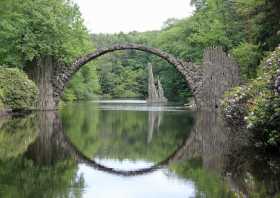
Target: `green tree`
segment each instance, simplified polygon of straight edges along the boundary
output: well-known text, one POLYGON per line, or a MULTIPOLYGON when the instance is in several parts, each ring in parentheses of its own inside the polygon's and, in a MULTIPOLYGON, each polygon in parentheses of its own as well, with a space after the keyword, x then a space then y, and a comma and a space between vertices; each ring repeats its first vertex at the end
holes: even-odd
POLYGON ((244 80, 256 77, 257 67, 258 66, 261 55, 260 51, 258 46, 248 43, 241 43, 240 45, 232 50, 232 53, 234 57, 238 62, 240 66, 242 76, 244 80))
POLYGON ((61 59, 69 62, 74 57, 87 51, 91 46, 88 33, 83 23, 78 7, 70 1, 64 0, 4 0, 0 2, 1 12, 0 14, 1 18, 0 26, 1 56, 0 65, 22 66, 21 67, 27 66, 27 63, 39 59, 43 59, 48 56, 50 56, 54 59, 61 59))
MULTIPOLYGON (((41 87, 51 87, 51 79, 53 75, 53 71, 62 64, 69 64, 74 58, 87 52, 93 50, 93 45, 90 39, 90 36, 83 22, 78 6, 70 0, 4 0, 0 2, 1 11, 0 14, 1 21, 0 22, 0 65, 6 65, 14 67, 20 67, 24 69, 35 82, 38 86, 40 90, 40 97, 48 97, 51 88, 44 89, 41 87)), ((93 83, 96 79, 94 70, 89 67, 85 67, 85 72, 82 72, 82 78, 75 81, 78 87, 84 86, 83 93, 76 97, 92 96, 94 91, 98 91, 98 83, 93 83), (94 77, 90 81, 88 77, 94 77), (89 71, 88 75, 84 74, 89 71)))

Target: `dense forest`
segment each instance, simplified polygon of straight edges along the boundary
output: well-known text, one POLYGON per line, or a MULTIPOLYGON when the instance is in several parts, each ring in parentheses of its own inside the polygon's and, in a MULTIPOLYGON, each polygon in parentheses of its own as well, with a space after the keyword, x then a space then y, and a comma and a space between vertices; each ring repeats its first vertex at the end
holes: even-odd
MULTIPOLYGON (((95 71, 97 78, 91 77, 91 79, 96 79, 95 84, 95 88, 89 95, 85 95, 79 90, 87 89, 87 81, 88 68, 83 69, 72 81, 69 86, 64 97, 65 100, 80 99, 88 99, 100 96, 104 97, 123 98, 130 98, 129 97, 145 99, 147 97, 148 81, 148 74, 147 65, 152 62, 154 72, 164 85, 166 97, 176 100, 183 100, 190 96, 191 94, 185 81, 173 66, 157 57, 148 53, 132 50, 125 51, 115 52, 103 56, 92 63, 95 65, 95 71)), ((91 35, 94 47, 99 48, 111 46, 115 44, 136 43, 140 44, 156 46, 156 44, 152 44, 154 40, 152 39, 157 37, 158 32, 147 32, 143 33, 135 32, 126 34, 122 33, 116 34, 97 34, 91 35)))
MULTIPOLYGON (((177 174, 182 178, 186 178, 187 184, 196 184, 199 197, 232 197, 223 182, 232 183, 235 192, 240 182, 234 183, 230 179, 244 180, 244 184, 253 196, 247 197, 279 197, 280 109, 280 0, 190 0, 194 10, 191 16, 179 19, 171 18, 165 22, 160 30, 151 31, 108 34, 94 34, 87 29, 79 7, 74 0, 0 0, 0 179, 0 196, 13 197, 41 197, 73 196, 80 197, 84 191, 85 181, 79 171, 78 163, 66 154, 61 161, 52 159, 65 145, 59 142, 57 130, 68 135, 78 147, 89 157, 105 154, 109 157, 120 159, 146 159, 156 163, 177 148, 177 143, 182 141, 188 135, 193 123, 201 124, 205 137, 199 134, 198 129, 194 127, 193 142, 215 163, 207 165, 199 155, 187 161, 180 160, 180 164, 174 164, 171 168, 173 172, 165 172, 164 176, 177 174), (220 45, 224 51, 237 62, 240 67, 241 84, 227 91, 218 102, 207 117, 200 119, 195 112, 182 105, 174 107, 168 103, 162 111, 160 106, 143 105, 143 109, 124 108, 128 113, 121 112, 119 108, 112 108, 112 114, 108 114, 109 104, 105 100, 104 113, 94 105, 94 99, 113 98, 128 98, 147 99, 148 89, 148 64, 152 65, 155 78, 162 83, 165 94, 169 101, 187 103, 192 99, 192 94, 186 80, 173 66, 158 57, 144 52, 132 50, 112 52, 84 65, 81 69, 72 67, 68 77, 65 73, 56 70, 69 68, 77 58, 103 47, 127 43, 135 43, 159 49, 183 60, 202 65, 204 48, 220 45), (232 173, 212 156, 221 157, 209 147, 196 143, 210 141, 209 145, 222 146, 222 141, 216 141, 217 136, 221 139, 230 136, 225 150, 233 146, 234 153, 224 159, 234 167, 232 173), (31 159, 33 148, 38 159, 45 159, 36 145, 36 141, 46 147, 46 158, 51 163, 43 166, 31 159), (160 128, 160 115, 153 119, 147 112, 159 113, 166 110, 166 117, 162 119, 160 128), (229 131, 222 130, 222 134, 216 133, 224 123, 229 131), (224 169, 218 178, 215 166, 224 169), (73 102, 84 100, 88 104, 84 106, 73 102), (155 133, 141 133, 156 128, 155 133), (63 110, 58 114, 52 114, 59 108, 63 110), (48 98, 52 98, 52 104, 48 106, 48 98), (50 117, 44 110, 52 110, 50 117), (250 151, 243 149, 243 139, 245 145, 250 151), (237 141, 232 141, 231 136, 237 137, 237 141), (48 147, 48 141, 56 144, 48 147), (250 149, 258 151, 255 156, 250 149), (177 115, 183 117, 173 117, 173 113, 177 115), (60 88, 60 93, 53 91, 60 88), (59 116, 64 120, 60 123, 59 116), (215 123, 208 123, 213 119, 215 123), (254 183, 254 174, 257 178, 254 183), (208 124, 206 128, 203 123, 208 124)), ((243 197, 242 195, 234 194, 233 197, 243 197)), ((129 188, 127 182, 124 187, 129 188)))
MULTIPOLYGON (((96 48, 103 47, 118 43, 137 43, 155 47, 172 54, 181 59, 198 63, 202 61, 203 50, 209 46, 220 46, 239 63, 243 84, 257 78, 265 72, 261 61, 280 44, 280 4, 278 0, 192 0, 191 4, 196 7, 193 15, 183 19, 168 19, 159 31, 110 34, 90 34, 85 26, 78 6, 71 1, 61 0, 1 0, 0 5, 1 9, 0 34, 0 62, 1 68, 7 68, 1 72, 0 94, 1 98, 0 107, 5 108, 19 109, 33 106, 34 96, 38 91, 28 79, 24 72, 39 86, 39 90, 48 90, 41 87, 40 82, 58 65, 70 63, 78 56, 94 51, 96 48), (19 84, 24 85, 25 83, 32 87, 31 92, 21 90, 19 84), (15 79, 9 77, 16 74, 15 79)), ((128 50, 121 52, 112 53, 86 65, 77 73, 68 85, 63 97, 64 101, 83 100, 88 100, 98 97, 111 97, 115 98, 128 97, 147 98, 147 64, 152 63, 155 75, 161 80, 167 98, 171 100, 181 100, 185 102, 191 95, 187 84, 174 67, 154 56, 145 53, 128 50)), ((271 75, 275 79, 279 62, 275 53, 271 56, 275 62, 275 66, 271 75)))
MULTIPOLYGON (((236 59, 240 66, 243 81, 247 81, 256 77, 259 63, 261 59, 265 56, 267 52, 273 50, 280 43, 279 5, 279 1, 257 0, 244 1, 240 0, 231 1, 227 0, 193 0, 192 3, 196 8, 193 16, 180 20, 176 19, 170 19, 163 24, 162 30, 158 31, 144 32, 137 32, 113 34, 105 34, 91 35, 93 45, 97 48, 122 43, 138 43, 159 48, 165 51, 169 52, 182 59, 194 62, 201 62, 204 48, 211 46, 221 46, 236 59)), ((145 98, 147 94, 147 74, 146 67, 149 62, 154 66, 154 72, 161 79, 167 98, 175 100, 186 100, 191 94, 179 73, 170 65, 148 54, 132 51, 125 51, 104 56, 94 63, 96 70, 90 73, 97 74, 90 79, 95 79, 95 89, 88 89, 92 84, 88 82, 89 68, 83 69, 80 73, 70 84, 65 96, 66 100, 77 99, 86 99, 93 96, 101 95, 109 97, 138 97, 145 98), (88 94, 81 90, 89 90, 88 94)))
MULTIPOLYGON (((97 48, 119 43, 139 43, 158 48, 171 53, 180 58, 194 62, 201 62, 204 47, 221 45, 226 51, 234 56, 240 65, 243 79, 245 81, 256 77, 259 63, 265 53, 272 50, 280 43, 279 1, 257 0, 244 1, 240 0, 192 0, 192 5, 196 8, 193 15, 184 19, 171 19, 167 20, 160 31, 92 35, 87 30, 83 23, 78 6, 70 1, 61 0, 57 1, 51 0, 46 1, 38 0, 17 1, 3 0, 0 4, 1 8, 0 37, 0 66, 5 67, 16 67, 27 71, 34 70, 43 62, 50 59, 54 65, 59 62, 69 63, 73 58, 91 51, 97 48)), ((167 98, 175 100, 186 100, 191 94, 185 82, 178 72, 170 65, 149 54, 132 51, 113 53, 100 58, 96 61, 85 66, 69 84, 63 100, 84 100, 102 96, 107 97, 136 97, 145 98, 147 94, 147 64, 152 63, 154 67, 154 73, 161 79, 167 98)))

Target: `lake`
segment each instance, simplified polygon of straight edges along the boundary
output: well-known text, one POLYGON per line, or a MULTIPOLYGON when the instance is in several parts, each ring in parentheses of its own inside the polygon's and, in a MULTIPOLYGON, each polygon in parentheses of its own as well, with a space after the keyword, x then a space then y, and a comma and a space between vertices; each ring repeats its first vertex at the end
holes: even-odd
POLYGON ((45 198, 71 197, 88 198, 94 197, 101 198, 115 197, 120 198, 180 198, 207 197, 212 198, 219 197, 279 197, 279 159, 274 156, 270 156, 254 148, 239 134, 233 134, 224 124, 217 112, 197 112, 186 109, 182 104, 147 104, 141 100, 103 100, 65 104, 59 112, 36 112, 23 116, 0 117, 0 197, 15 198, 40 197, 45 198))

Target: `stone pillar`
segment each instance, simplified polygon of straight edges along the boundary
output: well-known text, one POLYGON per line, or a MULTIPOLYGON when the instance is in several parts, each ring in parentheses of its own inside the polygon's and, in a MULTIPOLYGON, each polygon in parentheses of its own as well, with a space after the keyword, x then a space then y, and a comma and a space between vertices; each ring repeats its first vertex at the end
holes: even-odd
POLYGON ((205 110, 209 110, 211 111, 219 108, 221 100, 225 92, 236 86, 240 84, 239 66, 225 53, 221 47, 211 47, 204 50, 204 56, 202 68, 202 79, 200 87, 196 94, 196 98, 198 102, 201 109, 205 110))

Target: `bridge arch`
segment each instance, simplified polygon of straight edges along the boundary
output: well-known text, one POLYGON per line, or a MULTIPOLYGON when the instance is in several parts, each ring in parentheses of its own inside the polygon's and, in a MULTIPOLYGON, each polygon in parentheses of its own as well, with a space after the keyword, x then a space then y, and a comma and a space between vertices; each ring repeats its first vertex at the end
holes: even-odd
POLYGON ((94 60, 102 55, 116 51, 127 50, 135 50, 147 52, 157 56, 174 66, 184 77, 191 90, 198 109, 213 110, 219 108, 221 99, 226 91, 240 83, 239 67, 232 58, 225 53, 221 47, 211 47, 204 50, 202 65, 197 65, 190 62, 186 62, 177 58, 170 54, 155 48, 137 44, 124 44, 120 45, 114 45, 110 47, 102 48, 98 49, 94 52, 78 58, 72 63, 68 65, 55 62, 52 57, 48 57, 42 61, 40 59, 35 67, 30 67, 31 71, 27 72, 31 78, 37 85, 39 89, 39 96, 38 103, 36 108, 40 110, 56 110, 61 97, 67 84, 76 72, 87 63, 94 60))
MULTIPOLYGON (((110 47, 102 48, 98 49, 94 52, 78 58, 71 64, 66 66, 60 66, 55 72, 54 79, 53 77, 52 83, 54 88, 53 93, 55 104, 57 105, 61 96, 63 95, 63 92, 67 84, 71 79, 74 74, 80 70, 83 66, 89 62, 94 60, 101 56, 115 51, 128 50, 136 50, 146 52, 158 56, 172 65, 174 65, 177 70, 182 74, 189 86, 192 92, 194 93, 196 89, 195 79, 196 75, 194 74, 197 69, 195 69, 193 64, 189 62, 186 62, 176 58, 172 55, 155 48, 137 44, 124 44, 120 45, 114 45, 110 47)), ((195 98, 195 94, 194 95, 195 98)))

